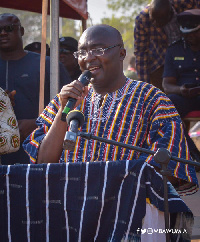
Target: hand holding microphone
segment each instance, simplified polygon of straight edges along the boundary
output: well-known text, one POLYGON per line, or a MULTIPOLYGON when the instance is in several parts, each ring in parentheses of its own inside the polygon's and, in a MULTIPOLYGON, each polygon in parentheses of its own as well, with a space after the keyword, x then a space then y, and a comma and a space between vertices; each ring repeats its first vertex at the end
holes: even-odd
MULTIPOLYGON (((77 101, 77 99, 75 98, 71 98, 71 96, 68 100, 68 101, 63 111, 62 112, 61 120, 65 122, 66 122, 66 118, 68 113, 72 110, 73 110, 74 107, 77 101)), ((88 70, 87 70, 83 72, 79 78, 79 81, 85 86, 87 86, 89 83, 92 76, 92 73, 88 70)))

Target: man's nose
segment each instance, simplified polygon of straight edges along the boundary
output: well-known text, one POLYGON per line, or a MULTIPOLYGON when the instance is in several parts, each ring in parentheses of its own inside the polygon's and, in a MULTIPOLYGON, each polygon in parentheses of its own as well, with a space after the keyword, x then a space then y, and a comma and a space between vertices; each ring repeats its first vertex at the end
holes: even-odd
POLYGON ((84 57, 85 61, 90 61, 96 58, 96 56, 95 56, 90 52, 92 51, 88 51, 86 54, 86 55, 85 59, 84 57))
POLYGON ((9 34, 3 29, 1 29, 0 34, 9 34))

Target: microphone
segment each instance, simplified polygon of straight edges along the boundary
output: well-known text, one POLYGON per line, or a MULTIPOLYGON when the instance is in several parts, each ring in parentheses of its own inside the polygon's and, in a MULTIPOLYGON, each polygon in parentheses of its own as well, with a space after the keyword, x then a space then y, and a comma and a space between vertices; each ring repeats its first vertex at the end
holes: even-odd
MULTIPOLYGON (((61 120, 65 122, 66 122, 66 118, 68 113, 73 109, 77 100, 78 99, 73 98, 69 98, 67 103, 63 111, 62 112, 61 120)), ((85 71, 80 75, 79 80, 84 86, 87 86, 89 83, 92 76, 92 73, 88 70, 85 71)))
POLYGON ((75 146, 78 132, 78 128, 82 126, 84 122, 85 118, 83 113, 81 111, 75 110, 73 110, 69 112, 66 119, 67 123, 69 126, 69 131, 67 131, 65 137, 63 145, 63 149, 67 150, 74 151, 75 146))

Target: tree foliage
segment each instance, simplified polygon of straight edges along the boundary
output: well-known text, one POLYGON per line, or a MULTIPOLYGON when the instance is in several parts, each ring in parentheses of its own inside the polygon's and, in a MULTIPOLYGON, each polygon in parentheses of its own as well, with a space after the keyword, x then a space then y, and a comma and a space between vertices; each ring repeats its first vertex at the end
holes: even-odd
POLYGON ((127 56, 128 56, 125 61, 125 68, 127 67, 127 63, 129 58, 133 53, 134 37, 134 30, 135 18, 138 13, 151 1, 149 0, 107 0, 107 5, 110 10, 112 10, 113 13, 111 17, 104 18, 100 21, 104 24, 107 24, 112 26, 119 30, 122 35, 125 47, 127 51, 127 56))
MULTIPOLYGON (((25 33, 23 38, 23 42, 24 46, 25 46, 30 43, 36 41, 41 42, 42 22, 42 15, 38 13, 35 13, 26 11, 3 8, 0 8, 0 14, 5 13, 10 13, 14 14, 20 19, 21 23, 25 30, 25 33)), ((80 31, 77 23, 75 20, 63 18, 62 25, 62 36, 70 36, 76 38, 74 39, 78 39, 80 35, 80 31)), ((50 18, 48 15, 47 20, 47 42, 49 45, 50 41, 50 18)))
POLYGON ((108 8, 112 9, 113 11, 117 11, 122 10, 122 12, 123 12, 131 11, 132 8, 132 11, 137 11, 137 8, 141 8, 139 7, 145 5, 148 3, 148 0, 133 0, 135 1, 131 0, 107 0, 108 4, 108 8))
POLYGON ((128 17, 123 16, 119 17, 115 17, 114 13, 111 17, 112 18, 103 18, 102 21, 103 24, 107 24, 114 27, 119 30, 119 31, 122 35, 126 48, 127 47, 131 49, 133 44, 132 42, 133 38, 133 27, 132 23, 128 17))

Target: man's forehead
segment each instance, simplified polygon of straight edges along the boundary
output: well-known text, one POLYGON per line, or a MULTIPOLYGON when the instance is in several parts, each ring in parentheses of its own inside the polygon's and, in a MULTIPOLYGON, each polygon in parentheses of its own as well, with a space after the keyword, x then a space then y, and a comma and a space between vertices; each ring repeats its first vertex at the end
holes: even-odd
POLYGON ((20 23, 19 19, 15 16, 10 14, 11 15, 8 14, 6 15, 0 15, 0 23, 5 22, 12 23, 16 23, 14 24, 19 23, 20 25, 20 23))
POLYGON ((114 41, 112 37, 109 33, 107 33, 100 31, 92 31, 83 33, 79 40, 78 48, 83 48, 99 46, 109 45, 113 43, 114 43, 114 41))

